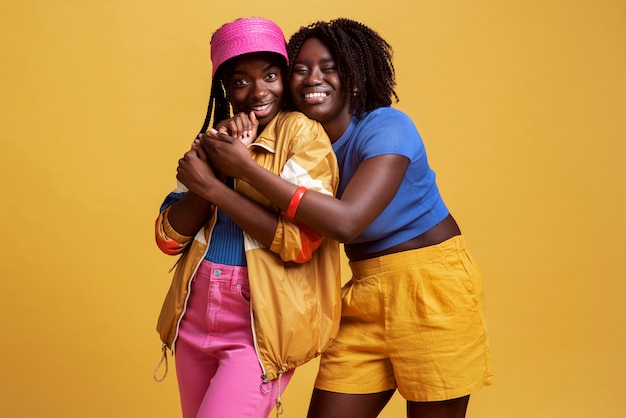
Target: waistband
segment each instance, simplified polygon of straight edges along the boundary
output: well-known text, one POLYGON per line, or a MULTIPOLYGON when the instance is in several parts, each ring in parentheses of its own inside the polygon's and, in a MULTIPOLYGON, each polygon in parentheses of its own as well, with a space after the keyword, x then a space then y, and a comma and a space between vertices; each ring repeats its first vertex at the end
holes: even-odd
POLYGON ((216 282, 228 283, 232 287, 239 285, 249 286, 248 275, 248 267, 227 265, 217 263, 213 263, 205 259, 203 259, 194 277, 194 280, 200 280, 204 279, 216 282))
POLYGON ((421 248, 389 254, 374 258, 360 261, 354 261, 349 263, 353 275, 358 276, 367 276, 381 271, 402 269, 404 266, 408 267, 412 267, 416 264, 424 263, 462 251, 466 251, 466 244, 463 235, 457 235, 438 244, 421 248))

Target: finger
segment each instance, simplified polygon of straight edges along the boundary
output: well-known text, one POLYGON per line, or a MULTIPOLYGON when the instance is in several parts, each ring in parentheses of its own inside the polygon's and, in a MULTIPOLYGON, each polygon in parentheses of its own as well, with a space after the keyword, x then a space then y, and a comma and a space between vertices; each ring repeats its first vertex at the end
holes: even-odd
POLYGON ((248 115, 243 112, 239 112, 233 119, 233 126, 231 132, 231 136, 235 138, 240 138, 246 135, 247 130, 248 130, 251 123, 249 119, 248 115))
POLYGON ((226 134, 220 133, 218 133, 215 139, 221 142, 227 143, 229 144, 233 143, 235 139, 232 137, 226 134))
POLYGON ((252 111, 250 115, 251 117, 251 125, 252 123, 251 130, 251 136, 256 137, 256 136, 258 132, 259 122, 257 118, 256 119, 256 114, 253 112, 252 111))
POLYGON ((252 128, 258 128, 259 123, 257 118, 255 112, 251 111, 253 112, 250 112, 250 117, 252 128))
POLYGON ((236 117, 230 119, 226 121, 221 122, 218 126, 218 130, 219 132, 228 134, 232 136, 236 136, 239 130, 238 125, 238 123, 236 117))
POLYGON ((245 146, 249 146, 256 138, 257 129, 258 125, 258 121, 255 114, 252 110, 248 116, 249 125, 246 126, 246 130, 243 135, 239 137, 241 141, 245 146))
POLYGON ((199 144, 196 147, 195 145, 195 149, 199 158, 203 161, 208 161, 208 158, 206 153, 203 147, 199 144))

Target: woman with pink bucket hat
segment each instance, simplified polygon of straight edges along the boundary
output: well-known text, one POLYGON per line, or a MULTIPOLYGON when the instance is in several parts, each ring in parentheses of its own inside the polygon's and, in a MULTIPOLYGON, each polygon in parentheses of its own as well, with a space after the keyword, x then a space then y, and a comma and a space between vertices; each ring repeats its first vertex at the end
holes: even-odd
POLYGON ((281 396, 296 367, 316 357, 327 348, 337 334, 341 312, 339 247, 337 241, 326 238, 294 220, 299 200, 308 189, 333 196, 339 183, 337 161, 326 133, 320 124, 299 113, 283 108, 284 82, 287 65, 286 41, 281 30, 274 22, 260 18, 242 18, 224 25, 215 32, 211 40, 212 84, 207 116, 200 132, 205 133, 212 119, 212 130, 245 132, 238 137, 247 144, 251 156, 261 166, 298 186, 289 208, 284 213, 244 182, 223 176, 213 171, 198 140, 178 162, 177 188, 165 198, 156 222, 155 234, 158 247, 167 255, 180 255, 157 325, 162 341, 163 359, 155 371, 155 379, 162 380, 167 372, 167 350, 174 352, 183 418, 220 417, 266 417, 275 405, 277 414, 282 412, 281 396))

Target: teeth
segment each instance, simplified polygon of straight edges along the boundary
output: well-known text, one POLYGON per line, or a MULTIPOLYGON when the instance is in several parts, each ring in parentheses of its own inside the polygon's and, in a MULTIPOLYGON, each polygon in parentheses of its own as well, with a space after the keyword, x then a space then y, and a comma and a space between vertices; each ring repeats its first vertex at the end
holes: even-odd
POLYGON ((256 106, 251 107, 252 110, 255 111, 261 111, 266 109, 271 105, 269 104, 264 104, 266 105, 256 106))
POLYGON ((306 98, 319 98, 326 97, 326 93, 316 92, 312 93, 307 93, 303 96, 306 98))

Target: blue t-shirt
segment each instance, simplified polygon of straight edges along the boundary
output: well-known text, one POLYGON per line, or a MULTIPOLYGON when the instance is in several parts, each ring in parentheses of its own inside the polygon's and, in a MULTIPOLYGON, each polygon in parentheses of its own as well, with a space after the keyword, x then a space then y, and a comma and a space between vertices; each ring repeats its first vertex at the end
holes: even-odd
POLYGON ((439 223, 450 213, 441 197, 435 181, 435 173, 429 166, 423 142, 412 120, 405 113, 390 107, 382 107, 371 112, 361 119, 353 117, 347 130, 333 145, 338 160, 340 171, 340 180, 337 197, 341 197, 345 189, 361 162, 369 158, 389 154, 397 154, 405 156, 411 161, 398 191, 391 202, 375 221, 353 240, 345 245, 348 253, 364 255, 387 249, 420 235, 439 223))

